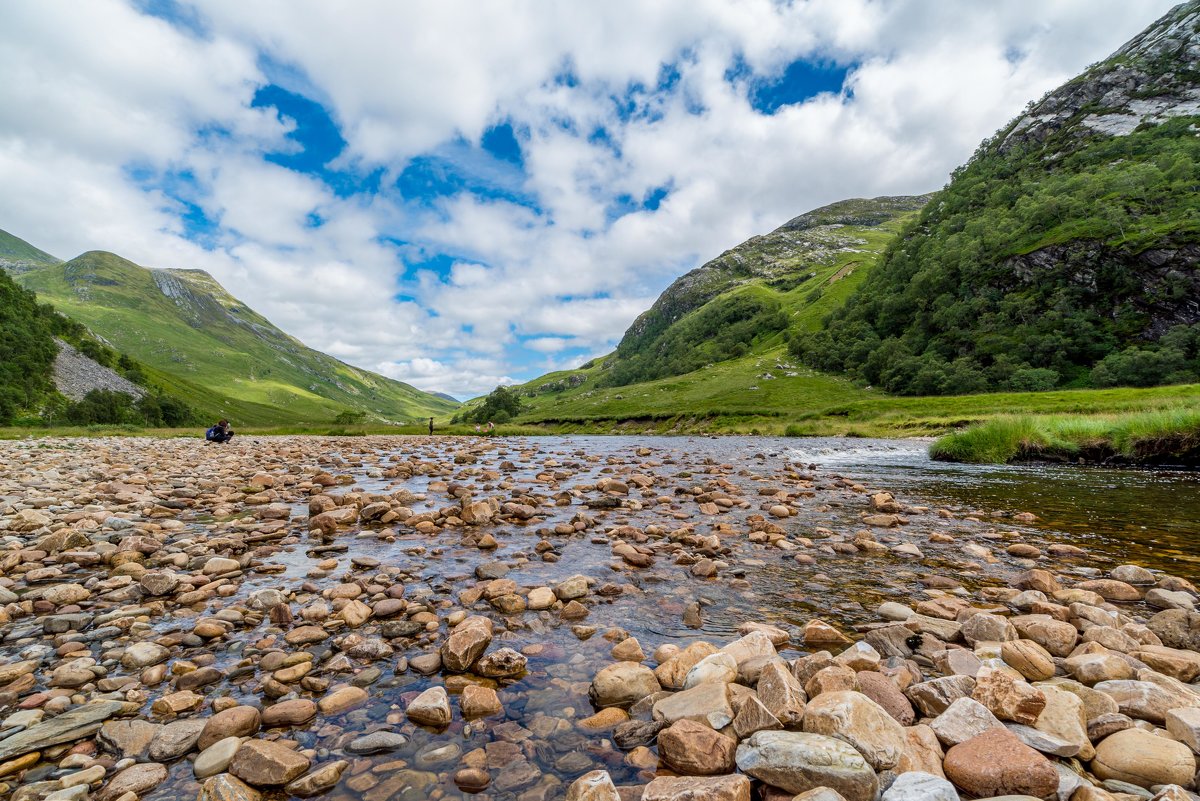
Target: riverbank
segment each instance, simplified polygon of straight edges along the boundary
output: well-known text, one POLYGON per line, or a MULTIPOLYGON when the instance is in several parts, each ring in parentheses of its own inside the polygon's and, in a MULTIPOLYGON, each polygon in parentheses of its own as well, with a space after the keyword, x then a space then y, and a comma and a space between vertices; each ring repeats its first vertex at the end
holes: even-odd
MULTIPOLYGON (((842 379, 783 378, 764 383, 763 393, 746 393, 735 381, 714 395, 714 382, 728 366, 718 364, 699 385, 705 391, 694 397, 680 394, 664 384, 694 381, 692 376, 660 381, 664 386, 595 391, 584 397, 539 397, 523 399, 524 409, 515 420, 496 426, 495 436, 616 435, 759 435, 764 436, 909 438, 939 436, 991 420, 1015 416, 1066 416, 1131 415, 1200 406, 1200 385, 1181 385, 1141 389, 1130 388, 926 397, 894 397, 852 387, 842 379), (825 392, 831 382, 841 388, 837 394, 825 392)), ((324 435, 333 436, 426 435, 427 420, 401 425, 372 423, 336 424, 331 421, 273 426, 246 426, 233 419, 234 427, 242 436, 324 435)), ((131 426, 31 427, 0 428, 0 440, 70 436, 119 436, 196 437, 203 428, 145 429, 131 426)), ((445 436, 476 434, 474 424, 452 423, 449 417, 435 419, 435 433, 445 436)))
POLYGON ((930 455, 937 460, 977 463, 1008 463, 1020 461, 1046 461, 1117 465, 1161 465, 1200 467, 1200 408, 1177 408, 1167 410, 1115 416, 1008 416, 995 419, 943 437, 930 446, 930 455))
MULTIPOLYGON (((1189 616, 1197 591, 1167 560, 1132 568, 1137 553, 1162 560, 1154 546, 1088 551, 1032 524, 1028 512, 950 503, 933 507, 818 465, 819 453, 790 453, 786 439, 291 437, 236 440, 221 448, 185 439, 113 437, 0 442, 0 770, 0 796, 101 801, 129 798, 258 800, 261 792, 360 801, 466 799, 481 791, 501 801, 549 801, 581 782, 607 791, 591 798, 661 801, 706 783, 742 800, 770 785, 793 795, 832 781, 847 801, 871 801, 891 783, 950 779, 970 797, 1023 793, 1046 797, 1064 780, 1101 791, 1113 767, 1095 755, 1137 746, 1169 752, 1129 780, 1143 787, 1192 781, 1171 738, 1125 743, 1161 717, 1158 701, 1200 710, 1200 695, 1184 685, 1200 672, 1189 616), (991 763, 1019 784, 992 787, 991 763)), ((938 784, 939 798, 958 798, 950 784, 938 784)))

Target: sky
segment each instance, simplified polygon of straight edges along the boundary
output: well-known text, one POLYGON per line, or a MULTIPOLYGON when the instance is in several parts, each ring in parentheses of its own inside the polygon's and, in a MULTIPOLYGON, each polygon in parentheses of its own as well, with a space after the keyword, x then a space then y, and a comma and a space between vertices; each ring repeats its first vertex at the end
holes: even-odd
POLYGON ((837 199, 935 191, 978 145, 1031 102, 1117 48, 1173 5, 1161 0, 792 0, 608 0, 604 2, 321 0, 8 0, 0 9, 0 227, 62 258, 108 249, 145 266, 206 269, 237 297, 307 344, 357 366, 464 399, 603 355, 673 279, 745 240, 837 199))

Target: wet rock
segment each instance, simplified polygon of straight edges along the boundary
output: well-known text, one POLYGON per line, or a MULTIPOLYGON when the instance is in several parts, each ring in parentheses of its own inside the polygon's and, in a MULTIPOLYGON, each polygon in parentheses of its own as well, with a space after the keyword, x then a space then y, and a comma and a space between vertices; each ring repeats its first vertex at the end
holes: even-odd
POLYGON ((491 779, 487 771, 476 768, 464 768, 455 772, 453 779, 457 787, 467 793, 480 793, 489 786, 491 779))
POLYGON ((173 722, 163 726, 151 743, 149 749, 149 756, 152 761, 161 762, 170 762, 188 753, 197 746, 201 734, 206 724, 204 720, 187 719, 173 722))
POLYGON ((838 792, 848 801, 873 801, 878 791, 878 780, 874 770, 854 748, 839 740, 818 734, 778 731, 759 731, 737 747, 736 764, 742 772, 794 794, 802 793, 820 787, 827 787, 838 792))
POLYGON ((147 755, 151 744, 161 731, 162 726, 141 720, 118 720, 106 722, 101 728, 98 739, 101 744, 121 758, 142 759, 147 755))
POLYGON ((1167 738, 1156 736, 1140 729, 1129 729, 1111 735, 1097 745, 1095 758, 1091 762, 1092 771, 1102 779, 1117 780, 1147 788, 1157 785, 1170 784, 1189 785, 1195 775, 1197 766, 1194 754, 1186 745, 1167 738))
POLYGON ((736 742, 703 724, 683 718, 659 733, 658 738, 659 755, 672 769, 681 774, 699 776, 729 773, 734 769, 736 742))
POLYGON ((337 785, 345 769, 349 767, 349 763, 343 760, 338 760, 321 766, 294 780, 285 786, 285 792, 292 796, 305 798, 323 794, 337 785))
POLYGON ((518 676, 525 672, 527 661, 526 657, 510 648, 502 648, 485 655, 477 660, 474 666, 474 672, 484 677, 501 678, 518 676))
POLYGON ((202 785, 199 795, 199 801, 260 801, 262 794, 234 776, 224 773, 209 777, 202 785))
POLYGON ((358 687, 349 686, 340 688, 327 695, 318 701, 317 705, 321 713, 328 716, 341 714, 366 704, 369 699, 367 691, 358 687))
POLYGON ((448 696, 444 687, 436 686, 427 689, 412 700, 406 708, 406 713, 409 719, 418 724, 438 728, 446 727, 450 722, 452 715, 448 696))
POLYGON ((229 772, 251 785, 258 786, 278 786, 287 784, 307 771, 311 761, 305 756, 277 742, 252 739, 241 744, 229 766, 229 772))
POLYGON ((242 739, 238 737, 228 737, 204 749, 198 754, 193 763, 193 772, 197 778, 206 778, 226 771, 234 756, 240 747, 242 739))
POLYGON ((654 741, 660 731, 668 725, 665 721, 656 721, 630 720, 616 726, 612 738, 620 749, 629 750, 641 746, 645 746, 654 741))
POLYGON ((441 648, 441 658, 445 669, 455 672, 465 672, 481 657, 491 643, 493 635, 493 627, 490 619, 476 616, 467 618, 457 625, 441 648))
POLYGON ((95 797, 97 801, 115 801, 127 793, 133 793, 139 797, 149 792, 160 785, 167 779, 168 773, 166 766, 154 763, 142 763, 125 768, 114 775, 107 784, 95 797))
POLYGON ((943 766, 946 776, 958 787, 967 793, 978 798, 1008 795, 1029 795, 1040 799, 1049 796, 1058 788, 1059 776, 1051 763, 1035 750, 1020 742, 1017 737, 1004 728, 988 730, 948 750, 943 766))
POLYGON ((247 706, 235 706, 217 713, 208 719, 196 745, 203 750, 220 740, 230 737, 243 737, 250 736, 258 732, 261 722, 261 716, 257 709, 247 706))
POLYGON ((120 660, 122 665, 128 669, 135 670, 162 663, 168 659, 170 654, 169 649, 152 642, 138 642, 126 648, 120 660))
POLYGON ((54 745, 72 742, 90 736, 99 730, 103 722, 124 709, 124 704, 116 701, 104 701, 84 705, 16 733, 0 741, 0 762, 34 751, 38 751, 54 745))
POLYGON ((503 707, 498 695, 493 689, 476 685, 469 685, 464 687, 459 697, 459 706, 465 720, 472 720, 502 713, 503 707))
POLYGON ((573 782, 567 790, 566 801, 622 801, 608 772, 603 770, 595 770, 581 776, 573 782))
POLYGON ((346 750, 353 754, 364 755, 375 754, 395 751, 407 743, 408 738, 401 734, 388 731, 378 731, 356 738, 346 745, 346 750))
POLYGON ((263 728, 269 728, 304 725, 313 719, 317 712, 317 704, 307 699, 290 699, 277 703, 265 708, 260 716, 263 728))
POLYGON ((627 706, 662 689, 656 677, 657 673, 636 662, 620 662, 602 669, 596 675, 589 690, 589 696, 593 704, 598 707, 615 706, 627 706))

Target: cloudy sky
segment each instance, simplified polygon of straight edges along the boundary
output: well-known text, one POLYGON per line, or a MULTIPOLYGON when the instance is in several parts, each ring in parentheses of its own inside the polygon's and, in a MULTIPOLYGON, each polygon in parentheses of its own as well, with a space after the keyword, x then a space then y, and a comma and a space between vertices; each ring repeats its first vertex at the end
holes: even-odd
POLYGON ((111 250, 146 266, 206 268, 236 295, 307 344, 357 365, 463 399, 607 352, 638 314, 680 273, 811 208, 846 197, 920 193, 938 188, 979 143, 1037 97, 1108 54, 1173 5, 1169 0, 793 0, 679 0, 579 2, 240 0, 9 0, 0 5, 0 227, 66 259, 90 249, 111 250))

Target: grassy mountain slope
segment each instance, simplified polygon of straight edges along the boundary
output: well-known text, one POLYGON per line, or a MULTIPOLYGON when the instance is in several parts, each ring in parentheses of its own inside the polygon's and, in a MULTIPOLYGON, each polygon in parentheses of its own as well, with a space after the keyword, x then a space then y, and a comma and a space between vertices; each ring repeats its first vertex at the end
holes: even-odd
MULTIPOLYGON (((882 251, 926 200, 925 196, 846 200, 799 216, 772 232, 751 239, 681 277, 629 329, 616 352, 576 370, 551 373, 515 388, 522 396, 522 421, 544 422, 721 415, 778 417, 804 408, 836 406, 872 396, 843 378, 821 374, 794 363, 785 352, 785 329, 748 327, 747 337, 733 339, 729 353, 714 353, 710 343, 731 326, 725 312, 747 297, 760 303, 749 315, 751 321, 764 306, 783 316, 786 330, 818 331, 824 318, 846 300, 868 275, 882 251)), ((478 406, 479 400, 467 403, 464 413, 478 406)))
POLYGON ((601 383, 616 386, 687 373, 709 364, 747 355, 778 343, 788 327, 813 327, 859 285, 883 246, 926 200, 924 196, 845 200, 799 216, 767 235, 757 236, 677 279, 629 328, 612 357, 605 360, 601 383))
POLYGON ((19 274, 28 270, 61 263, 61 260, 37 248, 5 231, 0 230, 0 270, 5 270, 13 274, 19 274))
POLYGON ((977 392, 984 390, 1155 384, 1194 381, 1200 376, 1200 174, 1200 1, 1177 7, 1110 57, 1050 94, 984 144, 923 211, 914 226, 891 247, 879 265, 824 332, 794 338, 793 354, 817 369, 840 371, 895 393, 919 395, 977 392))
POLYGON ((107 252, 90 252, 64 263, 45 265, 19 273, 17 280, 121 350, 154 369, 156 379, 169 391, 182 393, 204 412, 251 424, 327 422, 344 410, 364 411, 374 420, 395 421, 446 413, 458 404, 346 364, 304 346, 226 292, 211 276, 200 270, 147 269, 107 252))

